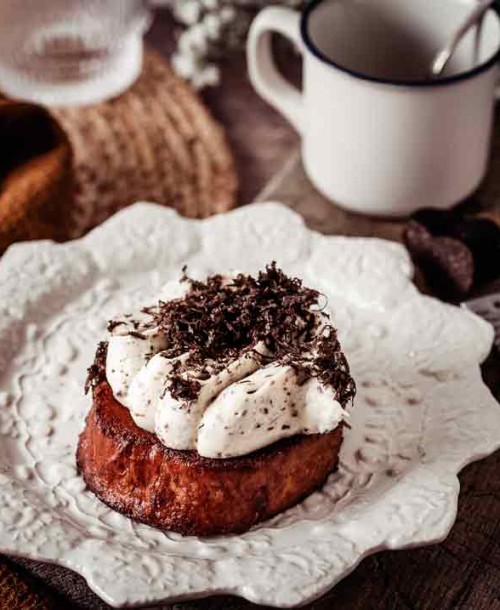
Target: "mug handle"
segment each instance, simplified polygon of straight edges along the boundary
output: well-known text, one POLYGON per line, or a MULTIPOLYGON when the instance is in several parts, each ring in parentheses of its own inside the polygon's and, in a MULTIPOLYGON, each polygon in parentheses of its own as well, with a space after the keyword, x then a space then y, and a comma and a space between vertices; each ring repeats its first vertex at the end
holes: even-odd
POLYGON ((247 61, 249 76, 254 87, 261 97, 282 114, 298 132, 302 133, 303 121, 303 107, 302 96, 299 90, 293 86, 278 72, 272 55, 271 38, 272 32, 277 32, 295 43, 302 54, 303 48, 300 33, 300 14, 291 9, 280 7, 267 7, 260 12, 254 20, 250 29, 247 42, 247 61))

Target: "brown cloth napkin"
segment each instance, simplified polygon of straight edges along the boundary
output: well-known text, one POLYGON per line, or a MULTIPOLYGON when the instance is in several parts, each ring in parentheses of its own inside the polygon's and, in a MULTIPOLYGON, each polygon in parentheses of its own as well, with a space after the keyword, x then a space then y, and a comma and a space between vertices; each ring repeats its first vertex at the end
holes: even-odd
POLYGON ((5 560, 0 559, 0 608, 15 610, 19 609, 26 610, 48 610, 55 609, 55 604, 44 595, 36 593, 11 567, 5 560))
POLYGON ((11 244, 16 241, 38 239, 62 240, 66 238, 67 222, 73 199, 72 151, 68 138, 55 119, 42 107, 26 103, 0 100, 0 254, 11 244))

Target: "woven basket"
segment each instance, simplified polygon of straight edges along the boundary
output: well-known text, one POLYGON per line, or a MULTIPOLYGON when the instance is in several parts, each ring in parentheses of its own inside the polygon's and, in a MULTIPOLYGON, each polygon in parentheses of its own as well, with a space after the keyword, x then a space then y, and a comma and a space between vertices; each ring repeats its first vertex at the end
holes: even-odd
POLYGON ((148 49, 145 55, 142 75, 130 90, 123 95, 110 101, 82 108, 60 108, 52 111, 67 133, 73 147, 75 162, 76 202, 71 214, 70 236, 75 238, 98 224, 119 209, 138 200, 151 200, 174 208, 186 216, 200 218, 231 209, 235 204, 237 183, 232 156, 227 145, 223 130, 215 123, 199 99, 188 85, 176 75, 160 55, 148 49))
POLYGON ((45 238, 61 240, 79 237, 120 209, 139 200, 153 201, 176 209, 185 216, 200 218, 231 209, 235 204, 237 184, 233 161, 223 130, 215 122, 191 88, 175 74, 159 54, 149 50, 145 54, 143 70, 139 79, 125 94, 110 101, 84 107, 51 109, 50 113, 39 106, 11 101, 0 101, 0 253, 15 241, 45 238))

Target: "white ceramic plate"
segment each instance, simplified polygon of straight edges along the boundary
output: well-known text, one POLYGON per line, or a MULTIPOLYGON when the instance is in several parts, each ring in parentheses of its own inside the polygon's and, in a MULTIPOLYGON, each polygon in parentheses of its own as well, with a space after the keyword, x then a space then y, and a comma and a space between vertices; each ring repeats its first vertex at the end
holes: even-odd
POLYGON ((258 204, 204 221, 185 220, 163 207, 140 203, 120 213, 81 240, 58 246, 48 241, 13 245, 0 261, 0 551, 63 564, 81 574, 96 593, 114 606, 177 600, 225 592, 239 595, 258 603, 287 607, 307 602, 324 593, 371 552, 437 542, 446 536, 455 519, 459 485, 456 475, 463 466, 490 453, 500 446, 500 408, 481 380, 479 364, 486 356, 492 343, 492 328, 474 315, 420 295, 411 282, 412 268, 402 246, 380 240, 322 236, 306 229, 298 216, 279 204, 258 204), (133 522, 107 508, 85 490, 75 468, 74 451, 90 400, 82 391, 86 371, 109 317, 147 302, 165 281, 177 277, 185 261, 195 275, 238 269, 253 273, 275 258, 287 273, 297 275, 324 293, 358 385, 351 431, 347 431, 339 469, 322 489, 296 507, 243 535, 202 539, 166 534, 133 522))

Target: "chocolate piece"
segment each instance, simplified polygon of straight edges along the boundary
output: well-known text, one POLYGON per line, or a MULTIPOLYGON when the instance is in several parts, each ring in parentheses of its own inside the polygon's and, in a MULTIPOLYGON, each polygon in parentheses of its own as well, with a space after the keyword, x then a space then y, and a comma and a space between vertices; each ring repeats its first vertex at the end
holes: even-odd
POLYGON ((423 209, 412 215, 412 219, 422 225, 434 236, 454 236, 453 231, 454 227, 460 219, 460 215, 454 210, 449 211, 430 209, 423 209))
POLYGON ((471 252, 474 259, 474 283, 477 284, 493 280, 500 277, 500 227, 492 221, 484 218, 471 217, 462 219, 457 222, 453 230, 454 236, 466 245, 471 252))
MULTIPOLYGON (((440 242, 433 241, 435 252, 439 251, 439 256, 434 256, 435 261, 430 270, 426 264, 426 269, 422 269, 425 273, 430 274, 427 281, 434 286, 439 283, 435 277, 436 271, 437 259, 441 260, 441 264, 448 268, 448 271, 442 270, 442 274, 450 276, 461 276, 452 291, 452 300, 463 298, 472 286, 500 277, 500 227, 494 222, 488 219, 474 216, 464 216, 456 211, 427 210, 418 211, 413 217, 413 221, 418 223, 422 227, 434 238, 451 238, 459 242, 470 252, 473 262, 472 282, 463 276, 469 272, 467 259, 469 258, 462 248, 462 254, 458 256, 459 246, 455 243, 448 242, 448 248, 440 242), (449 268, 457 266, 459 257, 463 259, 461 272, 457 275, 457 269, 450 273, 449 268), (470 283, 469 289, 465 287, 470 283), (444 252, 448 249, 448 255, 444 252)), ((409 231, 415 233, 414 225, 410 225, 405 233, 405 242, 418 265, 417 254, 413 252, 416 246, 415 235, 409 235, 409 231)), ((437 285, 437 295, 442 296, 448 296, 449 290, 443 295, 442 290, 437 285)))
POLYGON ((127 323, 123 320, 112 320, 108 322, 107 327, 108 332, 112 333, 114 329, 122 325, 124 325, 127 323))
POLYGON ((404 241, 414 261, 422 271, 432 291, 441 298, 454 302, 463 299, 472 288, 474 276, 474 262, 473 257, 468 247, 456 239, 448 237, 435 237, 422 225, 415 221, 410 221, 404 235, 404 241))
POLYGON ((142 333, 138 332, 134 330, 135 331, 130 331, 128 334, 133 337, 136 338, 143 340, 146 340, 147 336, 142 333))

